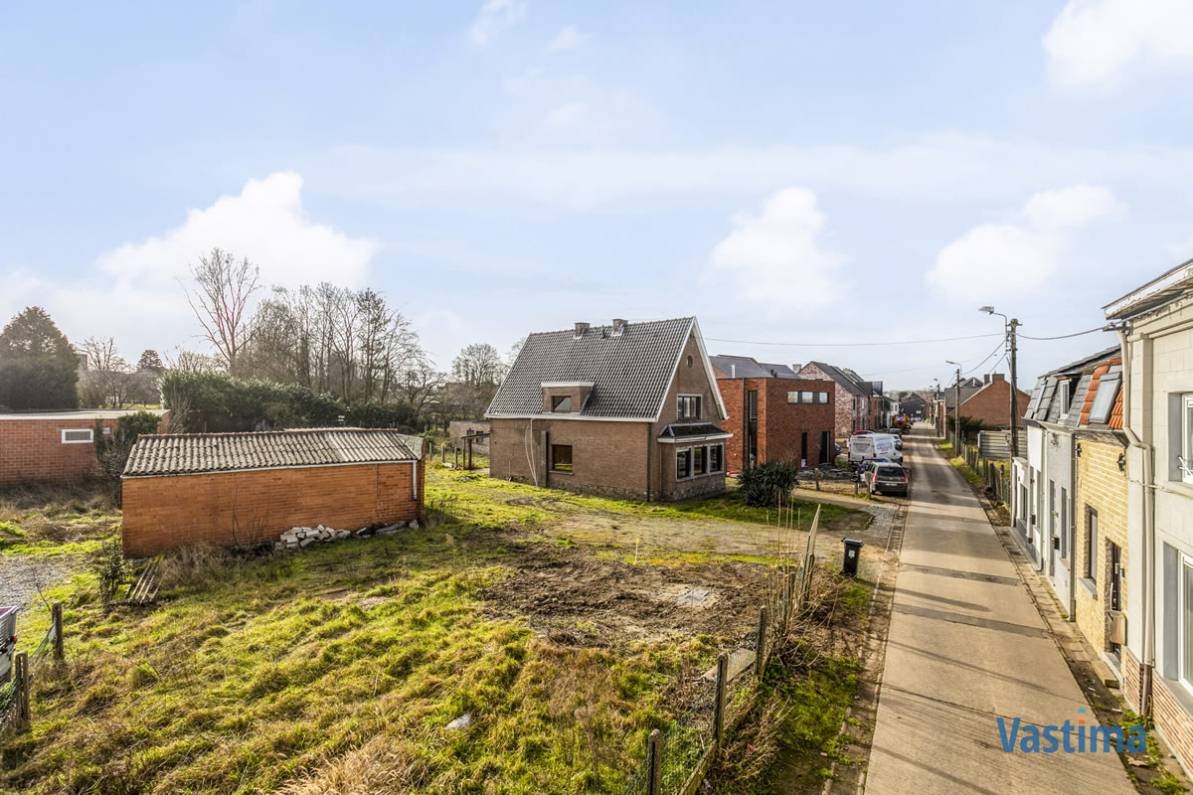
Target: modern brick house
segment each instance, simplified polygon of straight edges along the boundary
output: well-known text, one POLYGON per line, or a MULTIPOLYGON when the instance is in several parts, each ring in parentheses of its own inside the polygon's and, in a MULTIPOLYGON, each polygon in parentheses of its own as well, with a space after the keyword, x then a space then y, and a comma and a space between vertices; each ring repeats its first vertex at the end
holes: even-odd
POLYGON ((725 490, 725 443, 733 434, 721 428, 727 414, 694 317, 632 324, 616 318, 608 327, 577 323, 573 330, 530 334, 485 415, 490 421, 490 472, 493 477, 588 493, 651 500, 676 500, 725 490))
POLYGON ((341 530, 374 525, 422 518, 424 470, 422 438, 385 429, 334 428, 237 433, 153 435, 140 437, 132 450, 123 477, 123 546, 126 557, 150 556, 174 548, 200 543, 224 546, 254 544, 272 540, 289 527, 323 525, 341 530))
POLYGON ((834 393, 835 439, 846 439, 855 431, 872 429, 873 415, 870 390, 863 387, 859 380, 849 374, 851 371, 821 362, 809 362, 796 371, 798 376, 803 379, 832 381, 836 386, 834 393))
MULTIPOLYGON (((962 389, 961 416, 980 421, 984 429, 1005 429, 1011 427, 1010 410, 1011 386, 1002 372, 985 375, 981 387, 966 395, 966 389, 962 389)), ((1019 389, 1019 405, 1020 419, 1025 415, 1030 395, 1019 389)), ((954 416, 951 402, 948 409, 948 417, 954 416)), ((946 398, 955 391, 950 388, 945 390, 946 398)))
POLYGON ((95 422, 99 420, 107 433, 114 429, 120 417, 135 412, 114 410, 0 413, 0 487, 30 483, 67 483, 96 477, 100 474, 93 439, 95 422))
POLYGON ((1193 261, 1187 261, 1104 307, 1106 318, 1122 325, 1119 334, 1123 373, 1123 430, 1126 437, 1127 519, 1127 641, 1121 655, 1125 697, 1132 710, 1152 716, 1156 727, 1187 771, 1193 768, 1193 504, 1193 261))
POLYGON ((811 467, 834 460, 835 402, 835 384, 829 381, 799 378, 788 366, 762 363, 748 357, 714 355, 711 359, 717 378, 717 384, 728 415, 724 427, 734 430, 734 438, 726 442, 726 459, 729 471, 733 472, 771 461, 787 461, 799 467, 811 467))

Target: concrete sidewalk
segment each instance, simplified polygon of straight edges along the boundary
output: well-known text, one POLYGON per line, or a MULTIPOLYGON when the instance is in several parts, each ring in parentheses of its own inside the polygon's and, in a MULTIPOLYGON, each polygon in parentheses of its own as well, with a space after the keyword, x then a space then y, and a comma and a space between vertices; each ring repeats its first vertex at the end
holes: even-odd
POLYGON ((934 450, 925 435, 908 436, 906 449, 916 468, 900 561, 875 730, 864 790, 875 795, 955 793, 1058 793, 1091 792, 1128 795, 1135 792, 1116 753, 1005 753, 1002 747, 997 717, 1040 726, 1091 720, 1092 712, 976 497, 957 471, 934 450))

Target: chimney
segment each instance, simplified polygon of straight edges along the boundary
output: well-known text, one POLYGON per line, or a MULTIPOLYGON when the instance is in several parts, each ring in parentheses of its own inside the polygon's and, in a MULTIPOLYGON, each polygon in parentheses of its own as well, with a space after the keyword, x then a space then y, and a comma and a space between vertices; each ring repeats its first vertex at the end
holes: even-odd
POLYGON ((624 331, 627 326, 627 321, 623 319, 614 318, 612 322, 613 326, 613 336, 620 336, 624 331))
POLYGON ((735 364, 731 364, 731 378, 735 379, 736 377, 736 366, 735 364))
POLYGON ((990 383, 990 375, 986 373, 983 377, 983 381, 984 385, 989 385, 990 383))
POLYGON ((992 377, 992 382, 1005 382, 1005 374, 999 373, 995 373, 992 377))
POLYGON ((575 328, 574 339, 580 339, 586 333, 589 327, 589 324, 585 322, 575 322, 575 328))

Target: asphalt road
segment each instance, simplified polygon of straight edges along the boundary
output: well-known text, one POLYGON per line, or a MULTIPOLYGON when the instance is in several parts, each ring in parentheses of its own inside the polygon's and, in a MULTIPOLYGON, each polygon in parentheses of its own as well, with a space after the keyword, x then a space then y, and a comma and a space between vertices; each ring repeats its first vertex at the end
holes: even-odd
POLYGON ((886 658, 865 791, 877 795, 956 793, 1135 793, 1115 753, 1005 753, 996 719, 1004 717, 1008 728, 1015 717, 1035 726, 1075 724, 1092 714, 1081 691, 973 493, 957 471, 933 450, 925 435, 912 434, 905 444, 915 470, 895 593, 886 658))

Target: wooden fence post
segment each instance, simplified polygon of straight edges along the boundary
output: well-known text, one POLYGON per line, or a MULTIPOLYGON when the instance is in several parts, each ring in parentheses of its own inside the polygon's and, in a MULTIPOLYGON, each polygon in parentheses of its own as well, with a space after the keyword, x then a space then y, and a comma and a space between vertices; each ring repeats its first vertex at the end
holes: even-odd
POLYGON ((764 672, 766 657, 766 638, 769 622, 769 608, 764 606, 760 610, 758 625, 758 638, 756 652, 756 659, 757 675, 760 681, 764 672))
POLYGON ((52 606, 52 624, 54 636, 53 645, 53 660, 60 662, 64 660, 63 606, 61 602, 55 602, 52 606))
POLYGON ((728 667, 728 655, 725 651, 718 656, 714 714, 714 732, 716 747, 723 748, 726 718, 726 702, 728 667))
POLYGON ((648 744, 649 774, 647 795, 662 795, 661 784, 662 753, 661 748, 661 733, 659 729, 655 729, 650 733, 648 744))
POLYGON ((30 700, 29 694, 31 678, 27 651, 21 651, 16 654, 14 662, 17 692, 16 719, 16 726, 18 730, 27 730, 31 725, 30 700))

